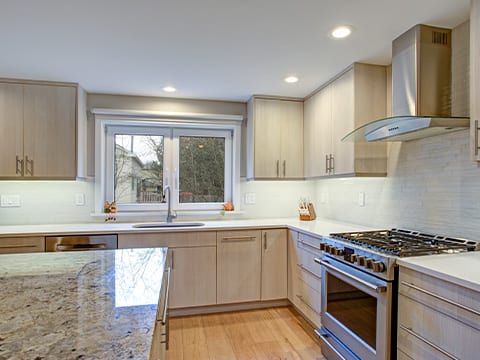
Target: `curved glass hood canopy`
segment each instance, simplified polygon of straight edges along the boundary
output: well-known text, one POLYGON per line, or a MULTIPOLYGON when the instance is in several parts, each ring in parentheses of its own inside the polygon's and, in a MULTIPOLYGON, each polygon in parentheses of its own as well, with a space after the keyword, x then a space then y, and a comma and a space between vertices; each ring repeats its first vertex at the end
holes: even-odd
POLYGON ((469 128, 470 124, 469 118, 463 117, 443 117, 421 116, 397 116, 389 118, 380 119, 364 125, 356 129, 342 138, 342 141, 366 142, 375 141, 405 141, 428 137, 469 128))

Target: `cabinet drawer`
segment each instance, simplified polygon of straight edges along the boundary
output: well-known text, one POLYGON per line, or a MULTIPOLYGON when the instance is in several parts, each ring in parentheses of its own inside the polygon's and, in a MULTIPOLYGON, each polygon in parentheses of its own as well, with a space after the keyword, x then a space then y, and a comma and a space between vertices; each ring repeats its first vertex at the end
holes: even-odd
POLYGON ((477 292, 437 278, 401 267, 400 274, 399 293, 439 312, 447 316, 462 322, 480 332, 480 296, 477 292))
POLYGON ((298 262, 298 266, 304 269, 304 271, 309 272, 313 275, 319 278, 321 277, 321 265, 315 262, 314 259, 321 257, 320 252, 312 251, 312 248, 305 246, 305 244, 300 241, 297 241, 298 262))
POLYGON ((480 351, 480 331, 460 321, 455 318, 438 311, 435 307, 426 306, 400 293, 399 298, 398 318, 399 324, 399 342, 398 347, 406 353, 415 358, 425 358, 414 356, 417 348, 422 348, 422 353, 427 352, 433 354, 441 353, 440 358, 446 358, 473 359, 480 351), (449 353, 452 357, 445 355, 449 353))
POLYGON ((26 253, 37 252, 45 252, 45 237, 8 237, 6 238, 0 238, 0 254, 26 253))
POLYGON ((321 238, 319 238, 305 234, 301 233, 299 233, 298 237, 298 241, 303 247, 308 249, 315 254, 319 256, 321 256, 320 246, 321 240, 321 238))
POLYGON ((300 278, 297 278, 297 286, 296 297, 299 301, 304 303, 306 305, 311 309, 320 315, 320 292, 310 286, 300 278))
MULTIPOLYGON (((297 265, 296 263, 296 269, 295 273, 298 279, 304 282, 310 286, 310 287, 319 292, 321 291, 321 277, 319 276, 315 273, 311 271, 302 264, 298 263, 297 265)), ((319 266, 321 265, 316 264, 319 266)))
POLYGON ((178 247, 193 247, 216 246, 216 232, 212 231, 200 232, 193 231, 189 232, 156 233, 137 234, 118 234, 118 248, 134 248, 157 247, 169 247, 173 248, 178 247))

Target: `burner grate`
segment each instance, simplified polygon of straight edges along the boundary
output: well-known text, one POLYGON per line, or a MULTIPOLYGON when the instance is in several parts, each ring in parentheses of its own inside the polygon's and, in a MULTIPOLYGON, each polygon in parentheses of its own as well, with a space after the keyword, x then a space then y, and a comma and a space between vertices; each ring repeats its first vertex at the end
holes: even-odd
POLYGON ((448 253, 462 252, 475 250, 479 250, 479 243, 473 241, 423 233, 408 230, 398 229, 384 230, 358 232, 336 233, 330 234, 332 238, 344 241, 382 253, 401 257, 448 253))

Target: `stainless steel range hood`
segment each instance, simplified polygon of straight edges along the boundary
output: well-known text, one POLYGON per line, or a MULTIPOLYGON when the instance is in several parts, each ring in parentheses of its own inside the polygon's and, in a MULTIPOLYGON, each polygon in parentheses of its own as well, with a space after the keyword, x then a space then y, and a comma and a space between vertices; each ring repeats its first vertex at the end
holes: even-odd
POLYGON ((393 117, 373 121, 355 130, 344 137, 341 141, 404 141, 427 137, 464 129, 469 127, 469 118, 451 116, 451 30, 423 25, 417 25, 393 41, 392 54, 392 109, 393 117))

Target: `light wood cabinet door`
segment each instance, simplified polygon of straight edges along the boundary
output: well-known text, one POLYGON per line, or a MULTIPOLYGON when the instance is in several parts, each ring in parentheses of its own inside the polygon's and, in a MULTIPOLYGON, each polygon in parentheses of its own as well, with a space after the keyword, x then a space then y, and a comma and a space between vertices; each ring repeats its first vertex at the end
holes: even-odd
POLYGON ((76 175, 76 88, 67 86, 40 85, 26 84, 24 88, 24 139, 25 177, 48 178, 75 179, 76 175))
POLYGON ((262 270, 261 293, 261 301, 269 300, 282 299, 288 298, 287 297, 287 230, 285 229, 262 230, 262 270))
POLYGON ((0 177, 17 177, 22 175, 23 153, 23 85, 6 83, 0 83, 0 134, 2 134, 2 138, 0 142, 0 177))
POLYGON ((478 45, 480 41, 480 0, 471 0, 470 27, 470 107, 471 129, 470 133, 471 155, 473 160, 480 161, 480 130, 480 70, 480 48, 478 45))
POLYGON ((259 301, 261 289, 261 230, 243 231, 221 231, 217 232, 217 304, 235 303, 253 301, 259 301))
POLYGON ((29 236, 31 237, 6 237, 0 238, 0 254, 28 253, 37 252, 45 252, 45 239, 43 236, 35 237, 29 236))
POLYGON ((354 142, 342 142, 341 139, 354 129, 354 70, 352 68, 331 84, 332 88, 332 135, 333 159, 332 170, 334 175, 350 174, 354 172, 354 142))
POLYGON ((249 112, 247 127, 247 177, 259 179, 288 179, 303 178, 303 101, 298 101, 268 98, 254 98, 250 99, 248 106, 249 112))
POLYGON ((255 177, 260 178, 275 178, 279 177, 280 165, 281 139, 281 125, 283 121, 283 117, 282 108, 279 102, 274 100, 256 99, 254 101, 254 144, 255 142, 254 165, 255 177))
POLYGON ((292 179, 295 178, 303 178, 303 107, 303 103, 294 101, 283 101, 280 107, 282 111, 281 136, 280 147, 281 145, 280 160, 280 177, 292 179))
POLYGON ((169 248, 171 272, 170 305, 171 309, 190 307, 212 305, 216 304, 216 246, 211 247, 169 248))

